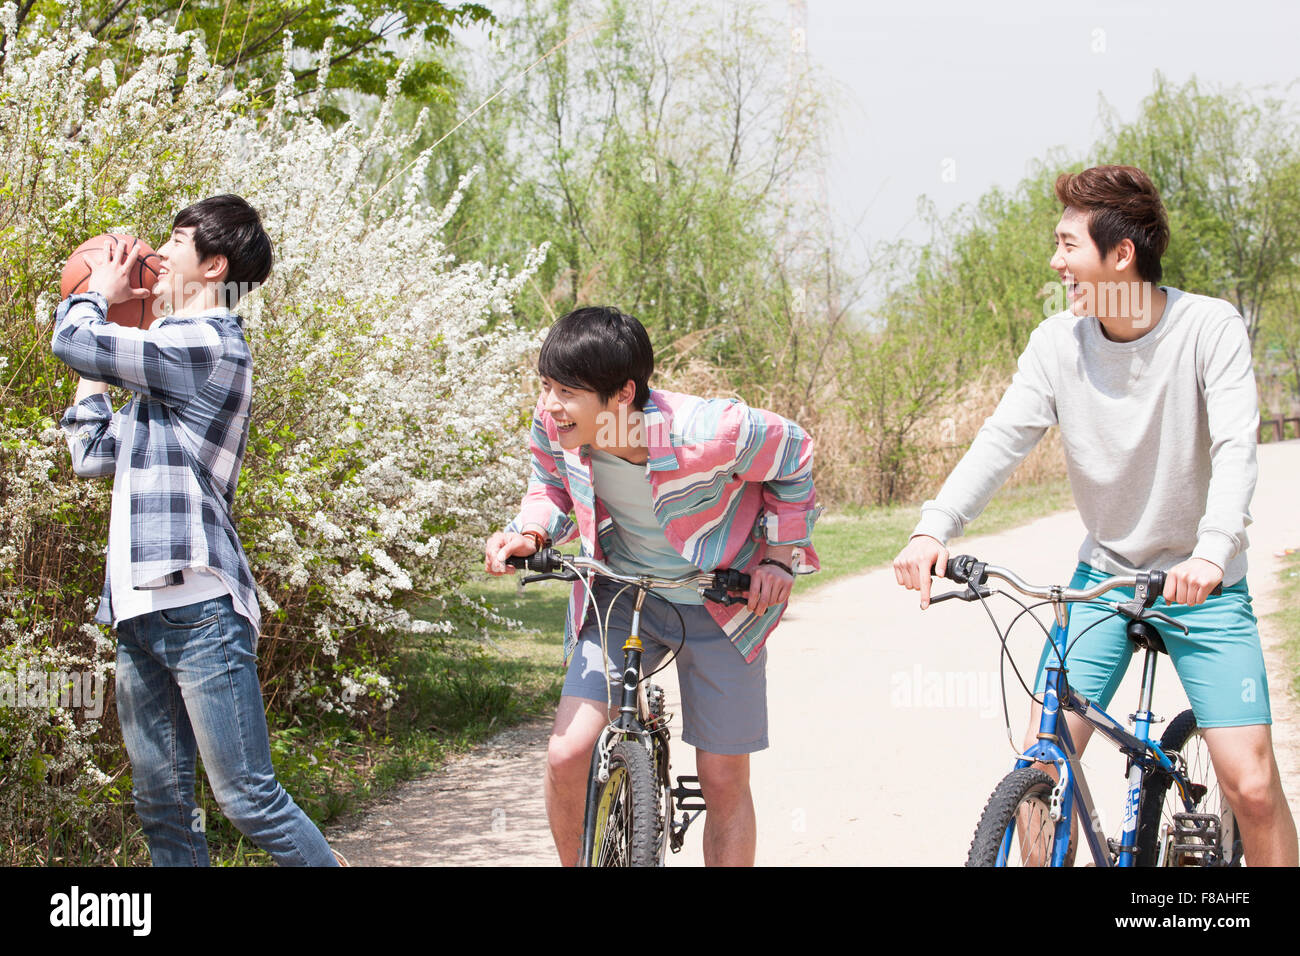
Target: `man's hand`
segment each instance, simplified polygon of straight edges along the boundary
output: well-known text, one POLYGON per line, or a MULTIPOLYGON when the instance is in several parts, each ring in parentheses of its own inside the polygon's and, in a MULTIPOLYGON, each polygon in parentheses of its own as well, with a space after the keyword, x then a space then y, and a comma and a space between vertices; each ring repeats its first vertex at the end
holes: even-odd
MULTIPOLYGON (((768 564, 759 566, 750 574, 750 587, 747 593, 747 608, 753 614, 762 616, 771 606, 787 602, 791 593, 795 577, 778 567, 768 564)), ((782 560, 775 556, 773 560, 782 560)))
MULTIPOLYGON (((793 588, 794 576, 771 564, 759 564, 750 576, 750 587, 744 594, 747 598, 747 608, 752 614, 761 615, 772 606, 788 601, 793 588)), ((776 545, 764 543, 762 558, 777 561, 793 568, 795 545, 776 545)))
POLYGON ((1222 582, 1224 571, 1212 562, 1199 558, 1192 558, 1176 566, 1167 573, 1163 596, 1167 603, 1195 606, 1204 602, 1214 588, 1222 582))
POLYGON ((109 246, 107 260, 98 264, 88 257, 91 269, 86 291, 99 293, 104 296, 110 306, 129 300, 149 298, 152 294, 150 289, 132 287, 130 275, 140 256, 140 244, 113 241, 109 246))
POLYGON ((945 576, 949 553, 945 546, 936 539, 926 535, 917 535, 910 539, 907 545, 893 561, 897 582, 908 589, 921 591, 921 609, 927 608, 930 602, 932 572, 941 577, 945 576))
POLYGON ((485 570, 489 573, 496 575, 515 572, 515 568, 505 563, 506 558, 513 556, 528 556, 534 554, 536 550, 534 538, 518 533, 496 532, 488 539, 485 546, 485 570))

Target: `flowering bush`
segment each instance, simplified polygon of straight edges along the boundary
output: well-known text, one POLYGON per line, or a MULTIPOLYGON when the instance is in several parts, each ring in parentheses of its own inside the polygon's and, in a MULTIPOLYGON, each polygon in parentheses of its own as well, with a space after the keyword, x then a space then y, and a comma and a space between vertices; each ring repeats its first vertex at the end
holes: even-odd
MULTIPOLYGON (((340 711, 362 719, 390 707, 399 689, 390 668, 395 632, 446 632, 490 614, 460 597, 458 586, 481 553, 481 540, 517 502, 524 467, 516 373, 535 340, 511 321, 511 301, 545 253, 534 249, 516 273, 455 260, 439 237, 471 176, 441 209, 417 198, 428 154, 377 187, 368 173, 395 163, 419 129, 397 130, 390 116, 400 74, 371 129, 325 126, 315 118, 326 75, 312 96, 299 100, 287 69, 270 102, 254 103, 210 65, 200 37, 140 20, 130 67, 108 61, 70 9, 59 24, 37 18, 18 32, 13 2, 0 6, 0 385, 5 407, 0 449, 0 673, 25 669, 111 671, 113 641, 89 621, 101 586, 110 483, 76 480, 55 421, 71 400, 76 377, 48 353, 61 264, 76 244, 99 232, 126 231, 156 243, 169 232, 174 212, 205 195, 236 191, 258 208, 275 246, 276 264, 266 285, 239 303, 255 359, 254 419, 236 504, 236 521, 257 580, 264 620, 260 654, 264 681, 274 706, 340 711), (402 603, 412 595, 442 599, 444 617, 434 622, 413 620, 402 603)), ((82 713, 31 707, 0 710, 0 833, 15 834, 26 819, 34 834, 45 811, 88 808, 122 763, 115 730, 82 713)))

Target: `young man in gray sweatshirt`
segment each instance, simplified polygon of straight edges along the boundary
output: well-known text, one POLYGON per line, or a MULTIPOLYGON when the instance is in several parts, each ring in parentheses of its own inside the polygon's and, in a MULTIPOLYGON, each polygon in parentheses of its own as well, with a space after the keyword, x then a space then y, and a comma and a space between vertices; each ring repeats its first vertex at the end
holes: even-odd
MULTIPOLYGON (((1107 576, 1164 568, 1168 573, 1163 598, 1191 634, 1161 629, 1239 827, 1247 863, 1297 866, 1297 836, 1273 753, 1267 684, 1259 638, 1245 579, 1249 505, 1256 481, 1257 396, 1248 335, 1243 321, 1229 302, 1158 286, 1169 232, 1164 206, 1148 176, 1132 166, 1102 166, 1058 177, 1055 193, 1064 207, 1050 264, 1064 283, 1069 309, 1044 321, 1031 335, 1010 387, 934 500, 924 502, 921 522, 893 565, 900 585, 921 591, 921 607, 928 607, 932 573, 944 574, 949 539, 962 533, 1051 425, 1059 425, 1075 502, 1088 532, 1071 587, 1084 587, 1107 576), (1209 595, 1221 583, 1222 596, 1209 595)), ((1070 650, 1070 683, 1080 694, 1107 707, 1131 656, 1120 617, 1091 628, 1070 650)), ((1070 617, 1070 640, 1100 617, 1079 604, 1070 617)), ((1092 728, 1070 713, 1069 730, 1081 751, 1092 728)), ((1032 745, 1042 708, 1035 704, 1026 740, 1032 745)))

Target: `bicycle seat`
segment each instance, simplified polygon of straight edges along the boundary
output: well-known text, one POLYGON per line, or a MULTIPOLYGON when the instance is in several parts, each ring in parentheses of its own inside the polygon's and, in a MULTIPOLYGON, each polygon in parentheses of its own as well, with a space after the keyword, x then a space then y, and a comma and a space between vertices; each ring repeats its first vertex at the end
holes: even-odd
POLYGON ((1126 628, 1126 636, 1134 644, 1136 649, 1149 648, 1157 652, 1168 654, 1162 635, 1153 625, 1146 621, 1130 621, 1126 628))

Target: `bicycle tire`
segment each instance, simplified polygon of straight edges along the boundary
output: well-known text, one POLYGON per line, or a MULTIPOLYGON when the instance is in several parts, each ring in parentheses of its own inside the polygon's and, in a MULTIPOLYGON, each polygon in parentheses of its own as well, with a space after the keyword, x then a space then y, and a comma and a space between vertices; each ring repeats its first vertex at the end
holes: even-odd
POLYGON ((593 830, 589 866, 609 867, 614 866, 646 867, 657 865, 658 834, 662 829, 658 799, 659 792, 649 754, 639 742, 625 740, 615 743, 610 755, 608 780, 599 787, 588 824, 593 830))
MULTIPOLYGON (((1050 796, 1056 782, 1043 771, 1028 767, 1012 771, 1001 781, 988 800, 977 826, 966 863, 966 867, 1029 866, 1050 866, 1056 825, 1049 817, 1050 796), (1012 835, 1005 862, 998 864, 998 856, 1009 829, 1012 835)), ((1067 857, 1067 866, 1073 861, 1071 852, 1067 857)), ((1070 836, 1073 845, 1074 829, 1071 825, 1070 836)))
MULTIPOLYGON (((1223 798, 1203 736, 1199 733, 1193 712, 1186 709, 1171 721, 1161 739, 1161 749, 1167 753, 1176 752, 1182 755, 1190 783, 1205 784, 1207 792, 1196 808, 1197 812, 1213 813, 1220 818, 1220 842, 1213 850, 1217 865, 1241 866, 1242 851, 1233 813, 1223 798)), ((1162 824, 1173 825, 1173 814, 1185 810, 1171 776, 1162 772, 1148 772, 1143 781, 1139 819, 1137 862, 1139 866, 1156 866, 1160 857, 1162 824)), ((1189 853, 1165 861, 1165 866, 1207 865, 1200 854, 1189 853)))

